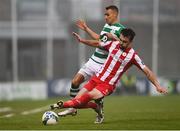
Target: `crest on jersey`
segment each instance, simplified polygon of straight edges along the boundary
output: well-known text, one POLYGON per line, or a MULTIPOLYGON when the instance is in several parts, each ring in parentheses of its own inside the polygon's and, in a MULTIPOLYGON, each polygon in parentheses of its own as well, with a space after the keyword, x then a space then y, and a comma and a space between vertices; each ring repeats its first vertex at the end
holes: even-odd
POLYGON ((125 53, 124 51, 122 55, 125 57, 127 55, 126 51, 125 53))
POLYGON ((105 34, 103 34, 101 40, 102 42, 106 42, 108 39, 107 35, 105 34))

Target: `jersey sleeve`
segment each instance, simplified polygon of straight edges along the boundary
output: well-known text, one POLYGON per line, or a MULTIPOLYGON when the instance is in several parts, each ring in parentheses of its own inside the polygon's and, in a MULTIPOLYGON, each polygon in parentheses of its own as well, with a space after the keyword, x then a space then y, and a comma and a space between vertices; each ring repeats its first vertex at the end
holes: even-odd
POLYGON ((137 66, 139 69, 143 70, 145 67, 145 65, 139 56, 135 53, 134 59, 133 60, 133 64, 137 66))

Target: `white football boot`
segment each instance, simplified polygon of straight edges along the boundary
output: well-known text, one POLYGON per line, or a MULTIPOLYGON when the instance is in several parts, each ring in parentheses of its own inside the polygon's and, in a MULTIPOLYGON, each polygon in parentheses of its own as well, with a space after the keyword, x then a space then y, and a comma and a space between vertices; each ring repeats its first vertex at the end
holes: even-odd
POLYGON ((96 120, 93 122, 96 124, 101 124, 104 120, 104 114, 103 109, 103 105, 99 105, 96 109, 94 109, 97 114, 96 116, 96 120))
POLYGON ((58 116, 63 116, 64 117, 68 115, 72 115, 73 116, 77 115, 77 109, 73 108, 69 108, 63 111, 58 113, 58 116))

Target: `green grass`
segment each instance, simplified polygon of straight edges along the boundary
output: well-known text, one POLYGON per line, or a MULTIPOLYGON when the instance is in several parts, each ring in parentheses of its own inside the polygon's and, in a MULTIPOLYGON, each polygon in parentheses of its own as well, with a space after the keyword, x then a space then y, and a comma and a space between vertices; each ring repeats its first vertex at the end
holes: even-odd
POLYGON ((22 101, 0 102, 0 108, 5 107, 10 107, 14 110, 8 112, 0 113, 0 117, 6 114, 10 113, 14 113, 15 115, 11 117, 7 118, 0 118, 0 130, 12 130, 10 129, 19 130, 78 130, 83 130, 87 129, 96 130, 129 130, 134 129, 138 130, 142 129, 143 130, 155 130, 153 129, 162 130, 180 130, 180 96, 164 96, 158 97, 136 96, 110 96, 105 98, 105 120, 103 124, 98 125, 93 123, 95 119, 95 114, 93 110, 87 109, 79 110, 78 115, 73 117, 71 116, 64 117, 59 119, 60 120, 57 125, 45 126, 41 123, 41 118, 44 111, 37 113, 29 115, 21 115, 21 112, 41 107, 48 105, 57 101, 57 99, 51 99, 39 101, 28 101, 24 100, 22 101))

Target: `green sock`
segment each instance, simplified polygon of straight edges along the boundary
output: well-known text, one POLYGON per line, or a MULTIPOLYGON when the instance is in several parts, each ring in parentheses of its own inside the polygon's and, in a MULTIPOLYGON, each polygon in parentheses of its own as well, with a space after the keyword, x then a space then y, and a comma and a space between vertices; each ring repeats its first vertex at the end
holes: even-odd
POLYGON ((79 86, 80 85, 76 86, 73 84, 71 84, 70 93, 70 97, 74 98, 80 90, 79 87, 79 86))

